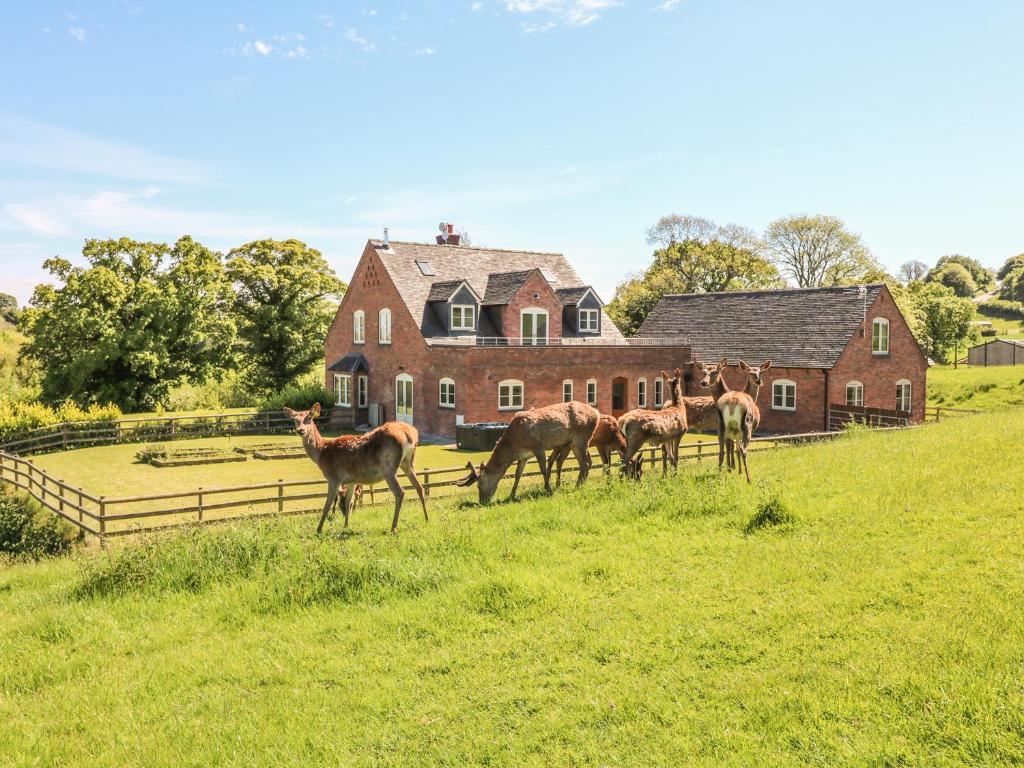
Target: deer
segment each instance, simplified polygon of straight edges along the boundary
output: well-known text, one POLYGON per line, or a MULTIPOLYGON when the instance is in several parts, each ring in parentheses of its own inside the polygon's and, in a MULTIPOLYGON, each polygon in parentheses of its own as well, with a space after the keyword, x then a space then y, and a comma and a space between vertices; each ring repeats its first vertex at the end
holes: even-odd
POLYGON ((760 421, 760 412, 756 402, 762 382, 761 373, 772 366, 771 360, 766 361, 759 367, 750 366, 741 359, 738 366, 747 374, 747 382, 743 391, 728 391, 718 400, 720 436, 724 434, 725 439, 732 442, 735 448, 736 458, 729 452, 729 468, 738 470, 741 463, 749 484, 751 481, 747 456, 748 445, 760 421))
POLYGON ((662 445, 662 460, 663 474, 667 474, 667 466, 670 461, 674 469, 678 467, 678 446, 687 429, 686 410, 681 402, 680 369, 676 368, 673 377, 664 371, 660 372, 671 392, 671 404, 657 411, 644 409, 635 409, 618 418, 618 425, 626 439, 627 447, 623 460, 625 473, 637 478, 642 467, 642 460, 634 464, 634 456, 647 444, 662 445))
MULTIPOLYGON (((597 450, 602 462, 603 469, 606 473, 610 471, 611 465, 611 455, 613 450, 619 454, 620 458, 624 458, 627 446, 625 438, 618 426, 617 420, 613 416, 607 415, 601 415, 596 428, 589 442, 589 447, 597 450)), ((564 461, 570 453, 571 446, 567 445, 553 451, 548 461, 548 470, 549 476, 552 469, 552 464, 556 465, 557 471, 555 487, 560 487, 562 467, 564 461)))
POLYGON ((510 499, 515 501, 519 483, 526 464, 530 458, 535 458, 542 472, 546 492, 553 493, 546 456, 548 450, 572 450, 580 466, 577 487, 587 479, 591 463, 588 451, 588 445, 597 427, 600 416, 598 411, 585 403, 572 401, 533 409, 516 414, 494 448, 487 461, 475 469, 471 461, 467 463, 468 475, 456 484, 462 488, 477 484, 481 504, 490 504, 499 483, 512 463, 517 463, 510 499))
POLYGON ((699 361, 694 361, 695 366, 703 375, 699 383, 702 388, 711 390, 710 398, 714 404, 714 416, 719 448, 719 470, 722 469, 726 454, 728 450, 730 466, 732 462, 733 443, 728 440, 721 427, 720 414, 718 403, 723 396, 731 391, 723 376, 724 371, 728 365, 728 359, 723 357, 718 363, 709 364, 699 361))
POLYGON ((400 511, 405 495, 396 473, 400 468, 416 491, 422 504, 425 521, 429 522, 423 487, 416 475, 414 467, 415 452, 418 444, 418 432, 413 426, 400 422, 388 422, 363 435, 341 437, 325 441, 315 423, 321 412, 321 404, 315 403, 308 411, 299 411, 284 407, 283 412, 292 419, 308 456, 317 465, 329 485, 327 498, 317 529, 319 536, 342 487, 346 493, 342 502, 346 529, 349 524, 354 498, 361 485, 385 481, 395 499, 395 508, 391 528, 391 534, 397 534, 400 511))

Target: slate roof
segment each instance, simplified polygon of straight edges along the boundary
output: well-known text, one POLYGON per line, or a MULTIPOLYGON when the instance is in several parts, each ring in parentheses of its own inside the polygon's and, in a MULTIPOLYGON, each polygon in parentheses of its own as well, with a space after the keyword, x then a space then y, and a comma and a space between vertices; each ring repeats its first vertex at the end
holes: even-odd
MULTIPOLYGON (((556 289, 582 287, 584 283, 563 254, 408 242, 391 240, 389 248, 385 249, 381 240, 370 240, 370 245, 374 247, 380 263, 384 266, 413 317, 417 320, 425 337, 444 336, 445 332, 429 303, 432 285, 436 283, 466 281, 478 295, 487 298, 489 276, 493 274, 527 273, 540 267, 558 278, 551 286, 556 289), (418 260, 429 262, 436 274, 427 278, 414 263, 418 260)), ((603 315, 600 338, 619 340, 623 337, 609 317, 603 315)), ((481 312, 478 335, 496 335, 481 312)))
POLYGON ((447 301, 449 298, 464 281, 461 279, 450 280, 435 282, 431 285, 427 299, 429 301, 447 301))
POLYGON ((328 371, 348 373, 369 373, 369 368, 368 362, 362 354, 356 353, 349 353, 328 367, 328 371))
POLYGON ((830 369, 834 366, 864 318, 865 309, 871 305, 884 286, 879 284, 865 286, 866 296, 860 296, 860 286, 828 288, 671 295, 664 296, 646 318, 637 335, 644 337, 684 337, 689 341, 695 359, 709 361, 727 357, 734 365, 740 358, 755 366, 770 358, 776 366, 830 369))
POLYGON ((499 273, 492 273, 487 276, 486 289, 481 303, 486 306, 507 304, 535 270, 530 270, 499 273))
POLYGON ((588 290, 592 290, 590 286, 578 286, 580 287, 561 288, 557 288, 555 292, 565 305, 576 305, 584 297, 588 290))

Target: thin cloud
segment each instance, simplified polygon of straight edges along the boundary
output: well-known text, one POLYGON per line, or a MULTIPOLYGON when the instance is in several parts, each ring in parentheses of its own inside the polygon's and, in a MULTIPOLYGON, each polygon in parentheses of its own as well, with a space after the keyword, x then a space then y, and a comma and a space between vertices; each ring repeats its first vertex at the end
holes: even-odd
POLYGON ((542 20, 525 22, 521 26, 525 33, 545 32, 560 24, 572 27, 586 26, 600 19, 604 12, 620 4, 618 0, 505 0, 505 8, 507 12, 523 15, 546 17, 542 20))
POLYGON ((115 143, 35 122, 0 118, 0 166, 11 165, 50 169, 66 173, 76 173, 101 177, 143 180, 147 182, 162 181, 181 183, 197 183, 212 180, 212 175, 208 169, 196 163, 157 152, 128 145, 115 143))
POLYGON ((87 36, 87 30, 82 27, 71 25, 68 30, 69 35, 79 43, 85 43, 87 36))
POLYGON ((324 13, 326 14, 319 14, 313 17, 325 27, 329 29, 335 27, 336 22, 332 14, 324 13))
POLYGON ((264 57, 269 56, 275 47, 260 40, 256 40, 251 42, 246 42, 242 49, 242 54, 246 56, 251 57, 255 55, 259 55, 264 57))
POLYGON ((419 55, 425 55, 427 56, 432 55, 437 52, 434 48, 430 47, 425 47, 418 49, 414 52, 419 55))
POLYGON ((377 46, 359 33, 356 29, 350 27, 346 31, 344 37, 351 42, 359 46, 365 51, 371 52, 376 50, 377 46))
POLYGON ((63 223, 56 217, 43 210, 29 205, 17 203, 9 203, 4 207, 5 212, 13 221, 34 233, 50 237, 65 235, 67 231, 63 223))
POLYGON ((676 8, 680 4, 681 0, 666 0, 654 8, 661 11, 670 12, 676 8))
POLYGON ((470 10, 474 12, 480 11, 483 7, 482 3, 478 0, 470 5, 470 10))

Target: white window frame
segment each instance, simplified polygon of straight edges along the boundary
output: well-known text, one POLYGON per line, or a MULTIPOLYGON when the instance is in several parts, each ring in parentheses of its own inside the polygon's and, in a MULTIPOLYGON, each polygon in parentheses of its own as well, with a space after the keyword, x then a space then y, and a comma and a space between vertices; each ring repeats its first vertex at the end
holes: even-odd
POLYGON ((638 408, 646 408, 647 402, 647 382, 646 378, 640 378, 637 382, 637 404, 638 408))
POLYGON ((912 381, 905 379, 901 379, 896 382, 896 410, 910 412, 913 404, 912 397, 912 381), (901 388, 905 388, 905 396, 901 398, 901 388), (903 399, 906 401, 907 407, 901 409, 903 399))
POLYGON ((582 333, 598 333, 600 328, 600 322, 599 320, 600 310, 591 308, 578 308, 578 330, 582 333), (586 323, 584 317, 589 318, 586 323))
POLYGON ((536 307, 527 307, 520 311, 520 334, 521 342, 524 346, 535 345, 546 345, 550 338, 550 314, 547 309, 536 307), (525 319, 528 315, 534 318, 533 323, 534 331, 536 331, 537 323, 537 317, 543 315, 545 319, 545 335, 542 339, 535 334, 527 342, 527 337, 524 332, 525 319))
POLYGON ((351 374, 335 374, 334 380, 335 384, 336 406, 351 408, 352 382, 352 378, 351 374))
POLYGON ((360 309, 353 312, 353 344, 365 344, 365 312, 360 309))
POLYGON ((439 407, 446 408, 455 408, 455 382, 451 377, 446 377, 439 380, 439 407), (448 389, 448 393, 449 397, 446 397, 446 386, 448 389))
POLYGON ((586 385, 586 400, 587 404, 596 407, 597 403, 597 380, 592 378, 587 380, 586 385))
POLYGON ((514 411, 523 410, 523 406, 525 394, 525 390, 522 380, 509 379, 499 382, 498 387, 498 411, 514 411), (502 405, 502 389, 508 389, 507 400, 506 404, 502 405), (518 399, 515 395, 518 387, 518 399))
POLYGON ((357 400, 357 408, 368 408, 368 379, 367 375, 359 375, 356 380, 357 400))
POLYGON ((863 407, 864 403, 864 386, 862 382, 855 380, 847 382, 845 392, 845 404, 849 406, 863 407), (855 402, 851 402, 850 393, 852 388, 859 396, 854 398, 855 402))
POLYGON ((772 393, 771 406, 772 410, 787 411, 791 412, 796 411, 796 395, 797 386, 795 381, 787 379, 777 379, 772 382, 772 393), (792 406, 787 405, 787 399, 785 391, 786 388, 792 388, 792 406), (777 402, 776 393, 779 388, 783 388, 782 404, 778 406, 777 402))
POLYGON ((453 304, 450 310, 450 330, 469 331, 475 330, 476 324, 476 309, 475 305, 453 304), (456 310, 459 310, 460 319, 458 324, 456 324, 456 310), (468 311, 470 322, 468 325, 464 322, 468 311))
POLYGON ((872 320, 872 335, 871 340, 872 354, 878 356, 884 356, 889 354, 890 344, 890 324, 888 319, 879 317, 872 320), (882 332, 884 328, 884 349, 882 343, 883 339, 882 332))
POLYGON ((654 379, 654 400, 653 404, 655 409, 663 408, 664 402, 664 378, 659 376, 654 379))
POLYGON ((573 400, 574 396, 574 387, 572 379, 567 379, 562 381, 562 402, 569 402, 573 400))
POLYGON ((378 313, 378 343, 390 345, 392 340, 391 313, 389 308, 381 308, 378 313))

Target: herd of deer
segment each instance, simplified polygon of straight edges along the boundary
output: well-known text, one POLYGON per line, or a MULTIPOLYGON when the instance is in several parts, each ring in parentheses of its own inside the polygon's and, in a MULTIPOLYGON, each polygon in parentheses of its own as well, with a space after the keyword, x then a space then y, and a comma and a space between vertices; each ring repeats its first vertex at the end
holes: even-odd
MULTIPOLYGON (((535 458, 542 471, 546 491, 552 493, 551 472, 556 471, 555 488, 560 484, 562 465, 571 451, 579 464, 578 486, 586 480, 592 463, 588 449, 596 448, 606 472, 610 468, 612 451, 619 453, 624 475, 639 480, 643 462, 639 453, 647 444, 662 447, 662 473, 678 466, 679 446, 687 429, 716 429, 719 447, 719 468, 743 469, 750 483, 747 449, 761 418, 757 403, 763 372, 771 367, 771 360, 756 368, 739 360, 740 368, 748 375, 743 391, 731 391, 722 377, 728 361, 724 358, 716 364, 694 363, 701 375, 700 386, 710 391, 710 396, 683 397, 678 367, 672 376, 662 371, 671 401, 660 410, 634 409, 617 418, 600 414, 594 407, 574 400, 517 413, 487 459, 479 468, 467 463, 469 474, 457 484, 463 487, 477 484, 480 503, 489 503, 510 465, 517 464, 510 498, 514 500, 527 461, 535 458)), ((428 521, 425 493, 413 467, 419 432, 411 425, 391 421, 367 433, 325 440, 314 422, 322 410, 318 403, 307 411, 283 410, 293 419, 308 456, 317 464, 328 483, 328 494, 317 530, 319 535, 340 493, 346 528, 360 487, 384 480, 396 499, 391 531, 396 534, 404 493, 397 475, 400 468, 417 493, 428 521)))

